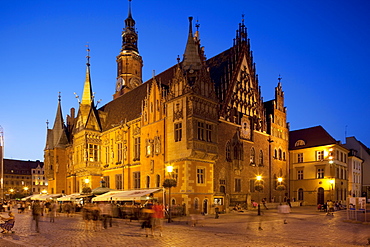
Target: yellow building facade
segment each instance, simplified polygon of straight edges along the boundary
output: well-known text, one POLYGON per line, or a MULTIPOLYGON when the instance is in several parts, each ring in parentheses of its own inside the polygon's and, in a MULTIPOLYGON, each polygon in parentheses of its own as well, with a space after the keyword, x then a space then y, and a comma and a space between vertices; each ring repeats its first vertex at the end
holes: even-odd
POLYGON ((81 192, 86 188, 100 187, 102 179, 106 186, 114 190, 159 189, 152 197, 167 204, 169 195, 167 188, 163 194, 163 183, 166 178, 174 178, 177 182, 177 186, 171 189, 171 205, 182 205, 186 213, 213 213, 216 207, 227 210, 229 206, 237 204, 247 204, 259 197, 272 201, 282 193, 276 189, 278 176, 283 178, 285 187, 284 194, 288 195, 288 126, 286 122, 286 109, 284 105, 284 95, 280 81, 275 89, 275 99, 263 102, 249 41, 244 23, 240 23, 233 46, 229 49, 212 58, 207 60, 201 48, 198 32, 193 33, 192 18, 189 18, 188 38, 185 43, 185 57, 175 65, 144 83, 141 78, 143 61, 137 46, 138 38, 135 27, 130 8, 122 35, 122 47, 117 58, 117 82, 113 88, 113 100, 100 108, 96 108, 93 97, 90 75, 90 66, 88 58, 84 88, 77 114, 73 108, 64 123, 60 98, 53 128, 48 130, 45 152, 45 168, 49 183, 49 193, 64 193, 69 194, 81 192), (263 178, 263 190, 256 192, 254 183, 257 176, 261 174, 263 178), (173 167, 173 172, 167 172, 167 166, 173 167))
POLYGON ((304 129, 290 132, 290 164, 291 196, 304 205, 314 205, 323 204, 329 200, 336 201, 340 201, 345 204, 348 194, 348 169, 347 164, 348 154, 348 150, 331 136, 320 126, 304 129))

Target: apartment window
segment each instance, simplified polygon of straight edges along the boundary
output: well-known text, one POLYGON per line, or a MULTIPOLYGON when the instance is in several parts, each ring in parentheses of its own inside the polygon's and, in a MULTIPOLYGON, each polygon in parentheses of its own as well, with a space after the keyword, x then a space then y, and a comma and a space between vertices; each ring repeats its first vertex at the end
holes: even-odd
POLYGON ((175 142, 177 142, 181 141, 182 137, 182 124, 180 121, 179 123, 175 123, 174 126, 174 130, 175 130, 174 132, 175 142))
POLYGON ((299 163, 303 163, 303 153, 298 153, 297 156, 297 162, 299 163))
POLYGON ((219 183, 223 185, 227 184, 226 183, 226 180, 222 179, 220 179, 219 183))
POLYGON ((204 123, 202 122, 198 122, 197 134, 198 140, 204 140, 204 131, 205 133, 204 123))
POLYGON ((140 137, 136 137, 134 140, 134 161, 140 160, 140 137))
POLYGON ((123 181, 122 177, 123 178, 122 174, 116 174, 115 177, 115 184, 116 190, 122 190, 123 188, 123 181))
POLYGON ((316 151, 316 161, 319 161, 324 160, 324 151, 316 151))
POLYGON ((133 180, 134 184, 133 185, 134 189, 139 189, 140 187, 140 172, 133 172, 133 180))
POLYGON ((317 178, 324 178, 324 168, 317 168, 317 178))
POLYGON ((241 179, 240 178, 236 178, 235 181, 235 192, 241 192, 241 179))
POLYGON ((297 180, 303 180, 304 179, 303 176, 303 170, 298 170, 297 173, 297 180))
POLYGON ((89 161, 96 162, 97 162, 99 157, 98 156, 98 145, 93 144, 89 144, 89 161))
POLYGON ((197 183, 200 184, 204 184, 205 182, 205 169, 203 168, 198 168, 197 171, 197 183))

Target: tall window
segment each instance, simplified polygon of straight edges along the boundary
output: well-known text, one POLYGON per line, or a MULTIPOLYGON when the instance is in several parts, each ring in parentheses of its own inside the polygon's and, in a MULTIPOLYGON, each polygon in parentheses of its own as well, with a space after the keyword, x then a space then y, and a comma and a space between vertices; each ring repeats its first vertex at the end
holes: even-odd
POLYGON ((282 160, 282 151, 283 150, 279 149, 279 160, 282 160))
POLYGON ((93 144, 89 144, 89 161, 95 162, 98 161, 99 157, 98 156, 98 145, 93 144))
POLYGON ((251 166, 255 166, 255 151, 253 147, 252 147, 250 151, 250 164, 251 166))
POLYGON ((156 177, 156 187, 161 187, 161 183, 159 182, 161 182, 160 179, 160 175, 157 174, 156 177))
POLYGON ((116 187, 115 185, 116 190, 122 190, 123 188, 123 181, 122 177, 123 178, 122 174, 116 174, 115 177, 115 183, 116 187))
POLYGON ((298 170, 297 173, 297 180, 303 180, 303 170, 298 170))
POLYGON ((105 149, 105 163, 108 164, 109 164, 109 146, 106 146, 105 149))
POLYGON ((264 165, 263 162, 263 152, 264 151, 260 150, 259 155, 259 166, 263 166, 264 165))
POLYGON ((104 175, 103 180, 105 183, 105 187, 110 188, 110 177, 109 176, 105 176, 104 175))
POLYGON ((205 133, 204 123, 202 122, 198 122, 197 125, 198 125, 197 130, 197 139, 200 140, 204 140, 204 131, 205 133))
POLYGON ((241 179, 239 178, 235 178, 235 192, 241 192, 241 179))
POLYGON ((297 162, 299 163, 303 163, 303 153, 298 153, 297 156, 297 162))
POLYGON ((324 178, 324 168, 317 168, 317 178, 324 178))
POLYGON ((182 124, 180 121, 179 123, 175 123, 174 126, 174 131, 175 129, 174 134, 175 142, 177 142, 181 141, 182 137, 182 124))
POLYGON ((324 160, 324 151, 316 151, 316 160, 319 161, 324 160))
POLYGON ((208 124, 206 124, 206 140, 207 142, 211 142, 212 140, 212 125, 208 124))
POLYGON ((298 191, 298 200, 303 201, 304 199, 304 195, 303 190, 301 187, 298 191))
POLYGON ((117 159, 118 162, 122 162, 123 158, 123 154, 122 143, 118 143, 117 146, 117 157, 118 161, 117 159))
POLYGON ((255 180, 251 179, 250 182, 250 192, 255 192, 255 180))
POLYGON ((146 179, 146 188, 150 188, 150 176, 147 176, 146 179))
POLYGON ((136 137, 134 140, 134 161, 140 160, 140 137, 136 137))
POLYGON ((140 187, 140 172, 133 172, 133 180, 134 184, 133 185, 134 189, 139 189, 140 187))
POLYGON ((197 183, 200 184, 204 184, 205 182, 205 169, 203 168, 198 168, 197 171, 197 183))
POLYGON ((226 161, 231 161, 231 152, 230 141, 228 141, 226 145, 226 161))

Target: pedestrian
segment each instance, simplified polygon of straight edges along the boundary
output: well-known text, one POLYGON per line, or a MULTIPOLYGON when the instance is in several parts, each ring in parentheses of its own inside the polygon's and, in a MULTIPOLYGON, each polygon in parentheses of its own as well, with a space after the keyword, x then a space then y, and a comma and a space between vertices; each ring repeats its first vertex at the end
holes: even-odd
POLYGON ((263 198, 262 201, 262 203, 265 209, 268 210, 266 203, 266 198, 263 198))
POLYGON ((96 231, 101 228, 98 227, 98 222, 100 219, 100 209, 96 203, 95 203, 93 204, 92 204, 91 208, 92 216, 93 226, 93 230, 96 231))
POLYGON ((334 211, 334 205, 333 201, 329 200, 327 202, 328 211, 327 209, 327 215, 332 215, 333 217, 334 213, 333 215, 334 211))
POLYGON ((153 208, 152 208, 154 212, 153 211, 152 218, 152 224, 153 234, 154 236, 154 231, 157 229, 159 229, 160 234, 159 234, 162 238, 163 224, 164 214, 165 210, 163 204, 160 204, 156 202, 155 204, 154 202, 153 208))
POLYGON ((152 237, 154 236, 153 232, 152 221, 152 216, 154 212, 152 208, 147 207, 143 209, 142 210, 142 217, 143 221, 141 225, 141 228, 146 230, 145 231, 146 237, 148 237, 150 232, 152 237))
POLYGON ((282 215, 283 219, 283 223, 286 224, 287 224, 287 217, 290 212, 290 206, 288 205, 279 205, 278 208, 278 212, 282 215))
POLYGON ((103 229, 107 229, 108 225, 108 221, 109 222, 109 226, 112 227, 112 215, 113 213, 112 204, 107 202, 101 202, 98 204, 100 211, 100 213, 102 221, 102 225, 103 229))
POLYGON ((53 200, 49 205, 49 214, 50 222, 54 223, 55 221, 56 212, 57 206, 55 202, 53 200))
POLYGON ((32 213, 33 219, 35 222, 35 229, 38 234, 39 232, 39 224, 40 216, 42 213, 42 208, 39 201, 37 200, 33 203, 32 208, 32 213))
POLYGON ((291 209, 292 205, 291 207, 291 202, 290 198, 287 198, 286 203, 287 201, 287 204, 291 209))
POLYGON ((92 216, 92 205, 89 203, 87 203, 83 206, 82 211, 82 216, 85 223, 85 231, 88 231, 93 217, 92 216))

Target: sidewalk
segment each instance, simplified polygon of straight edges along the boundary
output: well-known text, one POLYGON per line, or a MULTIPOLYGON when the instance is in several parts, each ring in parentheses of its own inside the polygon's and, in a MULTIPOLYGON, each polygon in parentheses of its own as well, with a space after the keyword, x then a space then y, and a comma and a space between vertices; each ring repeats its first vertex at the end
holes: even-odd
POLYGON ((195 247, 200 246, 312 246, 366 246, 367 240, 370 236, 370 225, 356 224, 344 222, 346 215, 345 211, 337 211, 334 216, 326 216, 324 212, 317 211, 315 207, 303 207, 292 208, 287 220, 289 224, 284 224, 282 216, 275 210, 262 210, 262 215, 257 217, 257 211, 250 211, 221 214, 217 220, 214 215, 206 215, 200 225, 193 227, 188 223, 189 217, 174 218, 172 223, 164 222, 163 238, 157 232, 154 237, 145 237, 145 232, 140 226, 140 222, 121 219, 114 219, 113 228, 85 231, 85 225, 80 214, 76 214, 72 217, 60 216, 55 219, 55 223, 50 223, 47 217, 42 217, 40 224, 40 233, 35 232, 32 219, 30 213, 16 214, 15 234, 4 234, 0 240, 0 246, 7 246, 11 247, 18 246, 105 246, 174 246, 178 247, 187 246, 195 247))

